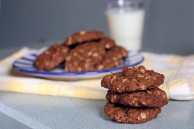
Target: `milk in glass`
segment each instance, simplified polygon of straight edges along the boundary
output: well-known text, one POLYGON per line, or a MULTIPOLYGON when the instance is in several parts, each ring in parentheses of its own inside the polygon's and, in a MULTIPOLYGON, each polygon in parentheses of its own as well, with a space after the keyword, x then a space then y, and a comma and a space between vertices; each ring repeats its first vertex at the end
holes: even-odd
POLYGON ((116 43, 124 47, 129 50, 133 50, 137 51, 141 49, 141 40, 143 28, 144 14, 144 10, 139 8, 137 8, 133 9, 132 7, 122 6, 124 7, 113 8, 106 10, 105 15, 106 15, 107 23, 109 31, 110 36, 116 41, 116 43))

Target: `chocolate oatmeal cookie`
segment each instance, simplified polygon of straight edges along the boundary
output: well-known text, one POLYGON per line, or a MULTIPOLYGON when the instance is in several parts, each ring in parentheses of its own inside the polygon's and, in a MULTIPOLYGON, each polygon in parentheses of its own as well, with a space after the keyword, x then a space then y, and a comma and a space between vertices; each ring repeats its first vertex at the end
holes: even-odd
POLYGON ((114 60, 111 58, 104 58, 101 63, 97 65, 96 69, 98 70, 102 70, 106 69, 115 68, 121 65, 121 64, 120 60, 114 60))
POLYGON ((116 46, 111 49, 106 51, 106 53, 101 63, 97 66, 97 70, 107 69, 111 68, 115 68, 121 65, 121 58, 127 57, 128 53, 128 52, 125 48, 118 46, 116 46))
POLYGON ((143 90, 152 89, 157 87, 164 82, 164 75, 153 71, 154 70, 146 70, 144 66, 139 66, 135 67, 129 68, 124 68, 122 72, 115 73, 108 75, 104 76, 101 82, 101 86, 106 88, 114 92, 119 92, 119 93, 135 91, 139 90, 143 90))
POLYGON ((124 48, 120 46, 115 46, 115 47, 111 49, 106 52, 106 57, 104 58, 108 58, 114 60, 120 60, 120 59, 128 56, 128 51, 124 48))
POLYGON ((96 65, 100 63, 102 61, 103 57, 105 54, 105 49, 103 45, 95 42, 91 42, 91 43, 82 44, 78 46, 70 52, 70 53, 66 59, 65 70, 69 72, 81 72, 92 71, 96 69, 96 65))
POLYGON ((112 103, 118 103, 126 106, 141 107, 161 107, 167 104, 168 102, 167 96, 165 92, 158 88, 156 88, 154 89, 142 91, 140 91, 125 93, 116 93, 109 90, 108 91, 106 96, 107 100, 111 102, 112 103))
POLYGON ((79 44, 84 42, 95 41, 93 40, 98 40, 104 37, 104 35, 102 31, 92 30, 90 31, 83 31, 77 32, 72 35, 68 37, 67 38, 65 41, 64 45, 70 46, 72 45, 79 44))
POLYGON ((100 40, 99 44, 100 43, 104 45, 106 49, 111 49, 115 47, 116 45, 115 41, 107 37, 105 37, 101 39, 100 40))
POLYGON ((39 55, 38 56, 36 59, 34 64, 37 70, 45 70, 47 71, 52 69, 56 67, 62 63, 64 61, 68 54, 69 50, 69 48, 64 46, 60 44, 55 44, 53 45, 49 48, 39 55))
POLYGON ((115 105, 111 103, 107 103, 104 107, 104 111, 107 116, 112 120, 114 120, 118 122, 125 123, 139 124, 145 122, 146 122, 156 117, 157 117, 157 115, 161 112, 161 108, 137 108, 127 107, 119 105, 115 105))

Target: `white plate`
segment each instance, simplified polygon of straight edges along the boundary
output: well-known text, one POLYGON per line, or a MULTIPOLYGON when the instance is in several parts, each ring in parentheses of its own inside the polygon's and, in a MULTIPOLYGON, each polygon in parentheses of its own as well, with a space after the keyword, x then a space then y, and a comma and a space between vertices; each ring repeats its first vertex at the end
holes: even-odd
POLYGON ((34 61, 39 53, 40 52, 34 52, 21 58, 17 60, 13 63, 13 69, 14 69, 22 73, 29 75, 51 79, 58 80, 74 80, 89 79, 100 78, 107 74, 112 73, 118 72, 122 70, 125 66, 134 66, 138 65, 144 61, 144 57, 138 52, 129 52, 127 57, 121 60, 122 64, 122 65, 116 68, 106 69, 108 70, 103 70, 88 72, 68 72, 64 70, 62 66, 60 67, 55 68, 54 70, 48 71, 38 71, 34 66, 34 61))

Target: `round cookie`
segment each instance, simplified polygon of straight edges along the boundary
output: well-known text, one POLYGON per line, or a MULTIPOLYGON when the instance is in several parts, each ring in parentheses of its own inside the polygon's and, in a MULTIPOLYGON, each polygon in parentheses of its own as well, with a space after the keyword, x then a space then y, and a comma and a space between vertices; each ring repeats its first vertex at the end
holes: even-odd
POLYGON ((128 123, 137 124, 143 123, 155 118, 161 112, 161 108, 138 108, 126 107, 119 105, 115 105, 111 103, 107 103, 104 107, 104 111, 107 116, 112 120, 114 120, 118 122, 124 123, 128 123))
POLYGON ((115 73, 108 75, 104 76, 101 82, 101 86, 106 88, 114 92, 119 92, 119 93, 135 91, 142 90, 152 89, 157 87, 164 82, 164 75, 153 71, 154 70, 146 70, 144 66, 136 66, 138 67, 127 68, 129 67, 124 68, 122 72, 115 73))
POLYGON ((121 65, 121 63, 119 59, 118 60, 114 60, 111 58, 104 58, 102 62, 101 63, 97 65, 96 69, 98 70, 102 70, 106 69, 115 68, 121 65))
POLYGON ((53 45, 46 50, 44 51, 39 55, 37 57, 34 63, 35 66, 37 70, 44 70, 48 71, 56 67, 62 63, 62 62, 66 60, 65 59, 67 56, 69 52, 69 48, 64 46, 60 44, 55 44, 53 45))
POLYGON ((106 52, 106 58, 109 58, 113 60, 120 60, 120 59, 128 56, 128 51, 124 48, 120 46, 115 46, 115 47, 111 49, 106 52))
POLYGON ((105 37, 101 39, 100 39, 99 43, 103 44, 104 45, 106 49, 111 49, 115 47, 116 45, 115 41, 110 38, 106 37, 105 37))
POLYGON ((167 104, 168 102, 167 96, 165 92, 158 88, 154 88, 156 89, 147 90, 143 91, 139 91, 126 93, 116 93, 109 90, 108 91, 106 96, 107 100, 111 102, 112 103, 118 103, 126 106, 141 107, 161 107, 167 104))
POLYGON ((104 37, 104 35, 102 31, 92 30, 90 31, 83 31, 77 32, 70 36, 66 38, 64 45, 70 46, 72 45, 79 44, 84 42, 95 41, 93 40, 98 40, 104 37))
POLYGON ((146 82, 148 83, 146 84, 150 83, 150 85, 157 86, 161 85, 164 81, 164 77, 165 78, 163 74, 158 73, 153 70, 146 70, 146 69, 142 64, 141 66, 135 67, 127 67, 123 69, 123 76, 134 77, 134 76, 137 77, 132 79, 134 79, 146 82))
POLYGON ((106 53, 102 61, 99 65, 98 64, 96 69, 99 70, 113 68, 115 68, 121 65, 121 63, 120 59, 126 57, 128 55, 128 51, 124 48, 119 46, 116 46, 111 49, 106 51, 106 53))
POLYGON ((99 64, 102 60, 105 53, 105 49, 103 45, 95 42, 89 42, 91 43, 82 44, 73 49, 70 53, 66 59, 65 70, 69 72, 82 72, 91 71, 95 70, 97 64, 99 64))

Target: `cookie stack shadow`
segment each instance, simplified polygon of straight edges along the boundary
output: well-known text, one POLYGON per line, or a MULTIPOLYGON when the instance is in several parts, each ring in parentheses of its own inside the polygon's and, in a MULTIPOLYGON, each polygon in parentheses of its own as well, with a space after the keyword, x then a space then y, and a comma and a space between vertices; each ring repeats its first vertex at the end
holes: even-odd
POLYGON ((165 91, 162 90, 158 88, 164 81, 164 75, 156 72, 152 70, 148 70, 143 66, 139 66, 137 67, 133 67, 129 68, 127 67, 122 70, 122 72, 115 73, 108 75, 104 76, 101 82, 102 87, 109 89, 106 95, 106 99, 108 100, 107 104, 104 107, 104 111, 107 116, 112 120, 123 123, 127 123, 138 124, 149 121, 150 120, 155 118, 161 111, 161 107, 162 107, 168 103, 167 95, 166 95, 165 91))

